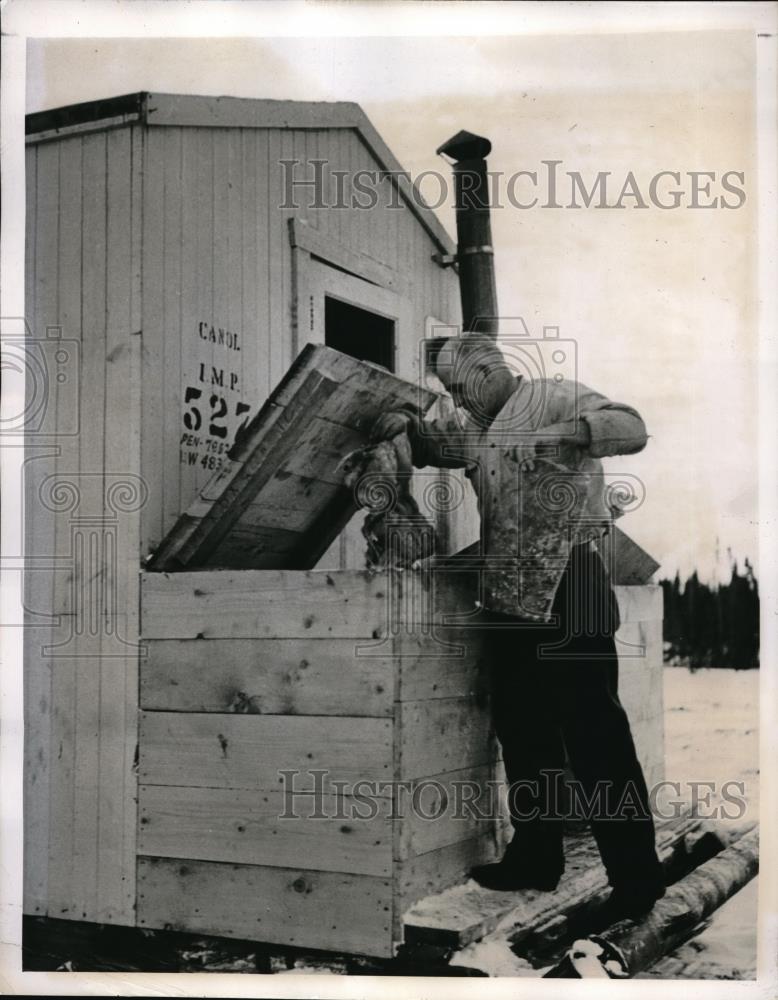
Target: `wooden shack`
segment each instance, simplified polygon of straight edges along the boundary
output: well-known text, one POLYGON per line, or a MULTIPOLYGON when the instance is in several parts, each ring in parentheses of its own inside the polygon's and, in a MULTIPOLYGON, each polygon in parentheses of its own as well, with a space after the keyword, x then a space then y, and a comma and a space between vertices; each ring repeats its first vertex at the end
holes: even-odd
MULTIPOLYGON (((469 865, 499 850, 501 824, 403 823, 382 813, 370 822, 279 820, 278 767, 327 768, 344 781, 357 774, 413 781, 500 773, 473 645, 453 658, 440 655, 439 634, 394 630, 390 655, 354 656, 354 648, 386 640, 386 604, 408 600, 403 577, 366 575, 357 517, 324 552, 315 570, 239 569, 161 574, 143 573, 144 564, 222 466, 235 435, 257 413, 305 344, 319 344, 389 369, 410 385, 424 386, 420 342, 439 325, 455 325, 460 317, 457 276, 440 262, 455 249, 437 219, 400 175, 397 162, 358 106, 179 96, 143 93, 28 116, 26 314, 36 365, 30 367, 30 393, 44 393, 40 417, 27 431, 25 469, 25 913, 81 921, 198 931, 387 956, 402 935, 402 914, 415 899, 461 879, 469 865), (368 211, 343 194, 342 182, 362 171, 378 198, 368 211)), ((662 777, 661 604, 656 588, 620 587, 624 660, 621 688, 650 782, 662 777)), ((474 504, 467 500, 432 512, 451 553, 477 537, 474 504)), ((439 620, 473 604, 466 578, 443 578, 429 606, 439 620)), ((451 473, 431 473, 445 487, 451 473)))

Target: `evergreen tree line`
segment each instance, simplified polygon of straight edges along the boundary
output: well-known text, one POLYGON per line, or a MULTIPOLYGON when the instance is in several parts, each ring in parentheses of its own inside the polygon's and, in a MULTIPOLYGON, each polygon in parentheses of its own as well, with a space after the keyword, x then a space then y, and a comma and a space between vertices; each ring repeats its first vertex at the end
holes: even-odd
POLYGON ((744 573, 740 573, 736 562, 732 563, 731 578, 728 583, 709 585, 700 581, 696 571, 682 583, 678 572, 673 580, 660 580, 664 595, 664 662, 697 668, 702 667, 745 669, 759 667, 759 590, 752 566, 746 558, 744 573))

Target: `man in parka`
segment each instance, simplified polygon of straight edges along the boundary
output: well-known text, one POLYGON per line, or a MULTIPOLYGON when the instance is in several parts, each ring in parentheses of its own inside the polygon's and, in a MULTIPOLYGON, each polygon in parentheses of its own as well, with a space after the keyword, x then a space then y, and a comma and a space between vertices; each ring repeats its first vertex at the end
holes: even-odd
MULTIPOLYGON (((613 635, 618 627, 618 609, 607 571, 596 548, 596 539, 609 530, 612 514, 606 502, 600 457, 642 451, 648 439, 643 421, 636 411, 571 380, 529 379, 513 374, 495 341, 473 335, 448 340, 438 353, 434 368, 457 408, 449 418, 422 421, 408 410, 382 414, 374 428, 373 439, 386 440, 406 431, 411 442, 414 466, 464 468, 478 498, 484 571, 482 611, 495 729, 502 746, 514 836, 500 862, 475 868, 471 874, 483 886, 498 890, 554 889, 564 871, 563 817, 557 795, 566 750, 573 772, 588 802, 596 804, 589 821, 613 890, 605 908, 607 922, 648 911, 665 890, 645 783, 625 712, 617 696, 618 661, 613 635), (562 551, 567 563, 536 581, 543 594, 532 593, 531 577, 521 573, 522 532, 533 530, 522 504, 523 494, 545 468, 562 475, 576 507, 574 534, 562 551)), ((562 537, 563 528, 547 534, 554 504, 539 521, 550 539, 562 537)))

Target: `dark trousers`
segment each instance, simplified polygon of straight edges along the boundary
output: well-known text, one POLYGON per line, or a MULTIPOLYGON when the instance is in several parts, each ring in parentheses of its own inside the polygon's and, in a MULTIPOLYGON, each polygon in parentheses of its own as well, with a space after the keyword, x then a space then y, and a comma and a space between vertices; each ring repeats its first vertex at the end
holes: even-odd
POLYGON ((505 763, 511 818, 516 832, 508 853, 548 873, 561 873, 564 866, 562 772, 565 765, 565 747, 610 883, 616 887, 661 883, 661 869, 655 850, 655 835, 644 776, 637 757, 627 716, 617 694, 618 662, 613 635, 618 624, 618 610, 610 581, 599 554, 588 546, 574 547, 553 605, 557 623, 543 627, 494 613, 487 615, 485 638, 491 677, 493 716, 505 763))

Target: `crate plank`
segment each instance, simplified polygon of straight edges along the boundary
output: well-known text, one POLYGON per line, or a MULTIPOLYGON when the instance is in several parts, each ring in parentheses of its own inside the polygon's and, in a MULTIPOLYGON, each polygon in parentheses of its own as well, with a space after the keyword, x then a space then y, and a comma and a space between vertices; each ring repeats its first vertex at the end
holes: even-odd
POLYGON ((490 863, 502 855, 508 838, 504 827, 496 826, 493 830, 484 835, 461 841, 397 862, 395 868, 395 894, 397 910, 400 916, 417 901, 466 881, 471 868, 477 864, 490 863))
POLYGON ((222 788, 277 789, 280 770, 326 769, 329 781, 385 781, 392 777, 392 725, 389 719, 306 716, 226 715, 195 713, 142 712, 140 720, 139 781, 145 784, 222 788))
MULTIPOLYGON (((434 654, 445 652, 449 638, 456 651, 468 643, 468 634, 476 629, 446 626, 448 616, 478 623, 469 615, 467 574, 435 574, 434 582, 427 573, 409 572, 372 573, 365 570, 333 571, 237 570, 226 569, 142 574, 142 637, 146 638, 290 638, 295 637, 376 639, 415 636, 425 645, 432 641, 434 654)), ((377 645, 372 652, 360 646, 360 655, 388 655, 377 645)))
POLYGON ((663 597, 662 588, 658 585, 644 585, 640 586, 624 585, 616 585, 614 589, 618 602, 621 620, 622 624, 639 621, 661 621, 663 617, 663 597))
POLYGON ((480 637, 476 630, 436 627, 432 634, 402 633, 394 637, 394 650, 398 660, 400 688, 398 698, 403 701, 435 699, 453 697, 478 696, 486 683, 486 673, 483 661, 480 637))
POLYGON ((146 573, 142 575, 142 634, 145 639, 164 638, 310 638, 369 638, 376 632, 376 638, 387 630, 385 592, 388 584, 381 578, 357 570, 343 573, 234 570, 203 572, 184 572, 172 574, 146 573))
POLYGON ((400 756, 403 779, 423 777, 486 763, 499 758, 498 745, 492 727, 488 702, 465 697, 398 703, 396 712, 397 738, 400 742, 400 756))
POLYGON ((494 833, 495 826, 503 825, 508 821, 507 804, 504 788, 505 776, 502 761, 495 760, 489 763, 417 779, 409 783, 396 809, 402 808, 399 836, 395 838, 395 861, 404 861, 464 841, 468 841, 494 833))
POLYGON ((255 568, 254 563, 257 557, 261 558, 271 552, 285 561, 291 559, 300 542, 300 532, 273 527, 260 526, 239 522, 232 527, 228 536, 214 553, 205 561, 207 566, 214 568, 248 569, 255 568))
MULTIPOLYGON (((365 807, 346 796, 323 795, 315 800, 313 795, 299 794, 287 797, 281 792, 141 785, 139 789, 139 824, 138 852, 147 855, 285 867, 297 865, 303 858, 307 868, 318 871, 346 871, 356 874, 389 876, 392 867, 391 821, 378 800, 365 807), (358 819, 358 811, 366 816, 373 811, 377 812, 373 818, 358 819), (312 817, 317 808, 323 818, 312 817)), ((303 774, 295 790, 311 789, 313 781, 303 774)))
POLYGON ((141 707, 145 709, 186 712, 229 712, 286 715, 389 716, 393 713, 393 675, 396 663, 390 658, 356 656, 354 640, 345 639, 294 639, 153 640, 148 643, 148 656, 141 664, 141 707))
MULTIPOLYGON (((619 657, 619 696, 627 712, 638 755, 649 787, 664 779, 664 731, 662 677, 663 673, 662 644, 662 620, 655 618, 651 620, 628 622, 622 625, 617 635, 617 646, 619 657)), ((650 609, 654 602, 649 600, 646 604, 650 609)))
MULTIPOLYGON (((351 493, 343 487, 343 471, 339 467, 343 458, 363 443, 363 438, 348 428, 312 416, 302 405, 299 414, 299 435, 292 450, 274 449, 250 481, 252 490, 262 478, 260 494, 247 502, 214 552, 205 558, 204 564, 231 565, 224 549, 236 532, 256 535, 256 545, 269 550, 278 531, 297 532, 296 547, 291 558, 275 564, 292 568, 308 568, 314 565, 314 560, 307 552, 306 541, 298 537, 323 519, 330 523, 343 507, 351 507, 351 493), (290 508, 285 486, 292 479, 297 507, 290 508), (295 482, 306 480, 309 488, 302 494, 294 489, 295 482), (264 472, 274 467, 273 475, 265 477, 264 472)), ((307 407, 317 406, 317 398, 306 398, 307 407)), ((288 424, 284 420, 278 431, 289 432, 288 424)), ((327 398, 323 392, 318 399, 327 398)), ((240 481, 236 472, 235 481, 240 481)))
POLYGON ((615 636, 617 652, 621 663, 626 663, 634 659, 645 660, 648 652, 648 627, 654 623, 639 621, 631 621, 622 624, 615 636))
MULTIPOLYGON (((374 410, 377 397, 385 409, 388 405, 418 408, 428 408, 435 399, 434 394, 367 362, 361 362, 348 355, 320 345, 308 345, 309 351, 306 356, 322 375, 341 385, 348 386, 348 393, 333 395, 320 415, 345 425, 366 429, 369 425, 365 421, 370 419, 370 410, 374 410)), ((294 365, 278 387, 277 397, 279 405, 285 405, 293 399, 302 380, 302 369, 294 365)))
MULTIPOLYGON (((250 506, 239 521, 240 527, 246 533, 255 530, 286 533, 292 535, 307 531, 315 521, 317 515, 305 504, 296 503, 293 496, 284 496, 284 489, 289 479, 293 478, 301 482, 304 478, 285 474, 283 478, 277 477, 269 484, 268 492, 272 486, 276 486, 276 495, 250 506)), ((322 495, 334 495, 339 487, 317 480, 311 483, 309 476, 308 496, 314 487, 322 495)))
POLYGON ((388 879, 344 873, 261 866, 253 866, 147 857, 138 858, 138 926, 203 933, 287 945, 389 957, 393 952, 391 928, 392 897, 391 884, 388 879))
POLYGON ((251 505, 245 512, 244 519, 250 523, 266 524, 271 527, 271 521, 262 519, 262 512, 266 510, 271 517, 273 510, 281 513, 285 511, 293 512, 294 516, 289 522, 283 525, 288 530, 300 530, 295 523, 306 524, 310 509, 310 498, 314 487, 319 493, 319 498, 328 503, 327 494, 334 495, 339 487, 319 481, 314 483, 310 474, 297 475, 286 472, 283 476, 276 476, 263 491, 262 501, 251 505))
POLYGON ((148 563, 148 569, 153 571, 178 570, 189 567, 220 563, 220 545, 231 531, 245 509, 260 496, 264 486, 273 479, 308 428, 311 410, 319 409, 325 399, 337 386, 314 372, 310 372, 300 391, 300 396, 286 407, 278 407, 272 398, 265 404, 246 430, 239 443, 235 443, 224 465, 204 486, 195 500, 176 522, 148 563))

